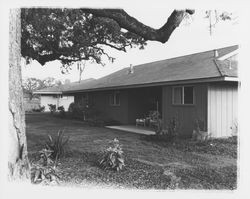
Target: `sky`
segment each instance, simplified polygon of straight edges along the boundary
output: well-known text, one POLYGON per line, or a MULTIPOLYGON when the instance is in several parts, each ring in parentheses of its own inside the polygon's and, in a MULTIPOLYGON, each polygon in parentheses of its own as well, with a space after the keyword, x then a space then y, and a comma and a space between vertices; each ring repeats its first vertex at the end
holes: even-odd
MULTIPOLYGON (((100 65, 87 62, 85 69, 82 75, 82 79, 95 78, 99 78, 126 67, 129 67, 130 64, 135 65, 156 61, 179 56, 213 49, 238 44, 239 42, 239 25, 238 20, 226 21, 217 23, 211 36, 209 32, 209 23, 207 18, 205 18, 205 10, 198 9, 189 19, 183 21, 179 27, 174 31, 169 40, 169 41, 164 44, 150 40, 144 50, 139 50, 138 48, 128 49, 126 53, 114 50, 107 47, 107 51, 112 56, 116 58, 113 64, 107 60, 104 67, 100 65)), ((67 74, 62 74, 60 69, 61 63, 58 61, 48 62, 45 66, 41 66, 38 62, 34 61, 27 66, 23 60, 22 65, 22 74, 23 78, 34 77, 41 79, 48 77, 53 77, 61 80, 70 79, 71 82, 79 80, 79 73, 76 66, 73 65, 72 70, 67 74)), ((136 6, 132 7, 125 7, 124 9, 132 16, 136 18, 143 23, 154 28, 159 28, 164 24, 173 10, 167 9, 165 6, 152 8, 140 9, 136 6)), ((231 10, 225 10, 233 13, 233 17, 237 17, 238 13, 231 10)))

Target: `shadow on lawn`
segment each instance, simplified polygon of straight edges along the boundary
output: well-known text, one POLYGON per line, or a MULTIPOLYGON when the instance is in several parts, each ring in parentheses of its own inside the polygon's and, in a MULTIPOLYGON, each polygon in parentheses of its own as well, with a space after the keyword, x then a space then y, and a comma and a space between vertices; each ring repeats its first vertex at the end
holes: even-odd
POLYGON ((161 146, 162 147, 172 147, 181 151, 186 152, 193 152, 204 153, 214 155, 219 155, 226 156, 228 157, 237 159, 237 149, 238 145, 237 136, 227 137, 229 138, 224 138, 210 139, 205 141, 199 142, 201 141, 193 141, 190 139, 170 139, 155 135, 142 135, 140 138, 141 140, 152 143, 152 144, 161 146))

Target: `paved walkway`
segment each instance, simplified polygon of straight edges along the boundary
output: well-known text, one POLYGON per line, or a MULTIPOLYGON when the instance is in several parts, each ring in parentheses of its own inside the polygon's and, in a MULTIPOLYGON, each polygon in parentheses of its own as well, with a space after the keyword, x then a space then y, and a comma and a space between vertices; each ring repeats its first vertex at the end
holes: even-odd
POLYGON ((120 126, 106 126, 106 128, 109 128, 123 131, 135 133, 149 135, 155 134, 156 133, 152 130, 145 127, 138 126, 128 125, 122 125, 120 126))

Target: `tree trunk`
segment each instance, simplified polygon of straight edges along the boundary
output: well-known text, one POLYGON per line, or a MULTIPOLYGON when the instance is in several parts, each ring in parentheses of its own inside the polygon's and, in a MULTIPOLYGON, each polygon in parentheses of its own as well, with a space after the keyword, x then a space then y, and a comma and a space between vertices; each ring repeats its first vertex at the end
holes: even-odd
POLYGON ((30 170, 28 158, 27 153, 27 143, 25 131, 25 117, 23 105, 23 94, 21 84, 21 67, 20 63, 21 59, 21 48, 20 44, 21 38, 21 26, 20 9, 11 9, 9 15, 9 109, 8 113, 9 121, 9 133, 8 137, 9 139, 8 162, 9 171, 8 176, 10 180, 26 180, 30 179, 30 170))

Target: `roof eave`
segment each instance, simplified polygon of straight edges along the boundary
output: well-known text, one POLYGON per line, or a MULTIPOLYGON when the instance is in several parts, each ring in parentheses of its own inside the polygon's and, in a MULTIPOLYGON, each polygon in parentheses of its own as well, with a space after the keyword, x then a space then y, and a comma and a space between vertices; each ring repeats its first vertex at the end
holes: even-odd
POLYGON ((239 53, 239 49, 237 49, 225 55, 218 58, 219 61, 222 61, 229 58, 230 57, 238 54, 239 53))
POLYGON ((33 94, 62 94, 62 92, 46 91, 37 91, 33 92, 33 94))
POLYGON ((236 77, 222 77, 220 76, 218 77, 203 78, 197 79, 181 80, 165 82, 157 82, 153 83, 137 84, 132 85, 116 86, 110 87, 96 88, 79 90, 69 91, 65 91, 62 93, 68 94, 85 92, 100 91, 109 90, 113 90, 133 88, 139 88, 151 86, 163 86, 180 84, 184 84, 203 83, 210 82, 229 81, 233 81, 237 82, 240 80, 236 77))
POLYGON ((240 82, 239 78, 238 77, 234 77, 226 76, 224 77, 224 81, 231 81, 236 82, 240 82))

